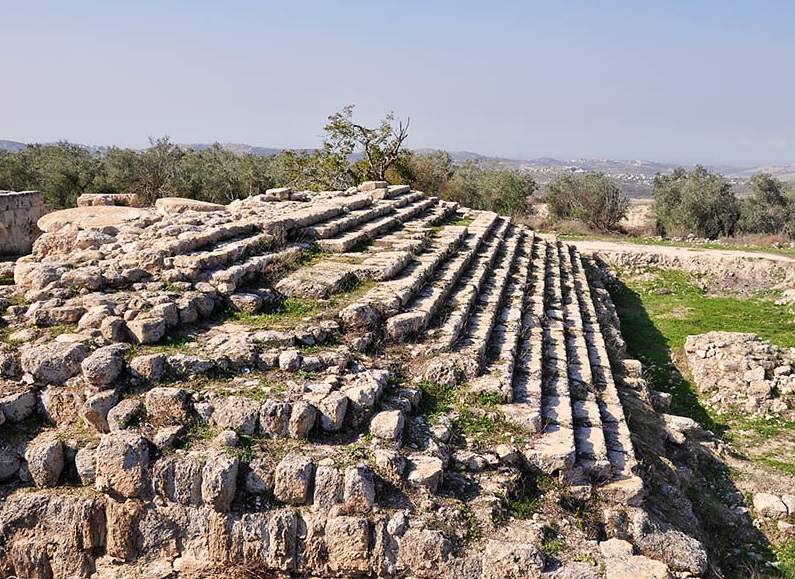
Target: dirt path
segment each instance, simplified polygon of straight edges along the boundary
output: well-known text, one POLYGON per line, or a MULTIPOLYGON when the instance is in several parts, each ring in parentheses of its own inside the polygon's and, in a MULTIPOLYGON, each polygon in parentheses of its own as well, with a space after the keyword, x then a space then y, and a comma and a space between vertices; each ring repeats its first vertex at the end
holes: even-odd
POLYGON ((656 245, 646 245, 630 243, 593 240, 568 241, 577 247, 581 253, 592 253, 596 252, 613 253, 633 253, 641 255, 646 255, 650 254, 686 260, 694 257, 720 259, 744 259, 754 261, 771 261, 795 264, 795 258, 778 254, 746 251, 689 247, 680 247, 656 245))

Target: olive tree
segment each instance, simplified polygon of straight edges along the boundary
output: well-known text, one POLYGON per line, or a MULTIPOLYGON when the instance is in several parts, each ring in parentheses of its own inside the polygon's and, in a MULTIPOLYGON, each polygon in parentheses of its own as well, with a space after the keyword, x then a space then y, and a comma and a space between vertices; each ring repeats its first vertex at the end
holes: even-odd
POLYGON ((620 221, 626 217, 629 206, 629 200, 618 185, 604 174, 599 171, 579 174, 563 174, 547 185, 547 192, 544 199, 548 205, 550 216, 554 219, 573 219, 582 221, 593 228, 607 231, 616 229, 620 221))
POLYGON ((737 227, 744 233, 756 233, 769 234, 786 233, 791 237, 795 236, 795 226, 792 222, 795 218, 795 199, 785 183, 765 173, 756 173, 748 182, 752 195, 740 201, 740 219, 737 227))
POLYGON ((535 180, 529 175, 519 170, 510 168, 495 162, 482 162, 478 159, 470 159, 455 168, 447 197, 468 207, 493 211, 502 214, 514 216, 526 216, 532 213, 530 198, 537 188, 535 180))
POLYGON ((711 239, 723 235, 732 235, 735 231, 740 215, 740 206, 730 184, 718 173, 713 173, 699 165, 689 172, 680 166, 669 175, 658 174, 654 177, 652 192, 658 228, 662 235, 684 235, 691 234, 711 239))
POLYGON ((396 121, 393 112, 388 113, 377 128, 370 128, 355 122, 353 118, 354 105, 348 105, 340 111, 329 116, 325 127, 326 135, 322 148, 314 151, 284 151, 281 156, 288 184, 295 187, 315 189, 343 189, 367 180, 386 180, 387 173, 406 153, 402 147, 408 135, 409 122, 396 121))

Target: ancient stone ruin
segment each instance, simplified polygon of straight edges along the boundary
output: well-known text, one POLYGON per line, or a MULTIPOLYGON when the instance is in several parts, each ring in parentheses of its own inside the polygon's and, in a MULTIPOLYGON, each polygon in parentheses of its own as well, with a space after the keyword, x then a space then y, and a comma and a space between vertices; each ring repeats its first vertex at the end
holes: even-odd
POLYGON ((348 191, 294 193, 285 189, 219 206, 184 200, 160 200, 156 208, 86 200, 78 208, 46 215, 31 255, 16 262, 14 285, 2 287, 5 327, 0 353, 0 482, 0 572, 21 577, 251 577, 256 570, 289 576, 358 577, 599 577, 601 564, 609 577, 667 577, 670 568, 696 575, 706 571, 706 559, 696 539, 676 534, 696 554, 688 560, 653 560, 632 548, 631 533, 600 542, 572 527, 581 557, 555 561, 541 551, 545 521, 520 518, 510 504, 545 479, 581 501, 597 498, 626 512, 642 512, 645 498, 624 406, 649 406, 639 363, 626 358, 610 297, 576 250, 491 212, 470 210, 400 186, 371 181, 348 191))
POLYGON ((7 256, 24 255, 30 253, 34 241, 40 233, 36 225, 38 219, 49 210, 44 203, 42 193, 37 191, 26 191, 20 192, 0 191, 0 256, 7 256))

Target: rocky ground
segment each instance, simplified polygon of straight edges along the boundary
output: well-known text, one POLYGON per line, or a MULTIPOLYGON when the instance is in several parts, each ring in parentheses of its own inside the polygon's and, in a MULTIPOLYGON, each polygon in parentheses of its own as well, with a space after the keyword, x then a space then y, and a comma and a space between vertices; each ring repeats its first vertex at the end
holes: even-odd
POLYGON ((720 576, 701 540, 707 529, 693 514, 688 489, 701 461, 722 461, 720 441, 687 419, 666 414, 666 396, 648 389, 639 363, 627 358, 614 309, 599 271, 572 246, 546 238, 493 213, 468 210, 402 187, 368 183, 346 192, 295 193, 284 189, 219 207, 188 200, 159 200, 155 209, 107 204, 126 200, 84 199, 86 206, 45 216, 32 254, 3 271, 0 306, 4 313, 0 351, 0 570, 21 577, 210 577, 308 576, 621 578, 720 576))

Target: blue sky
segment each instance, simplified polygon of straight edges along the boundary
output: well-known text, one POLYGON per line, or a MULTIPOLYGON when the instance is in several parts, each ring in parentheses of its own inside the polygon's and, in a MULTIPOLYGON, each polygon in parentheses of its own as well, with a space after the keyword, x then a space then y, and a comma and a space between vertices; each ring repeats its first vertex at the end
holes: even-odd
POLYGON ((133 2, 0 0, 0 74, 0 139, 41 142, 63 139, 82 143, 145 147, 149 138, 168 134, 176 142, 237 142, 274 147, 313 147, 321 143, 327 115, 355 103, 357 121, 373 125, 389 111, 412 121, 408 146, 462 150, 518 158, 553 157, 561 158, 596 157, 751 165, 795 163, 795 3, 769 0, 575 1, 297 1, 142 1, 133 2))

